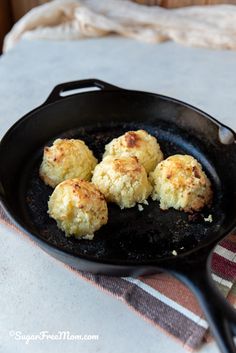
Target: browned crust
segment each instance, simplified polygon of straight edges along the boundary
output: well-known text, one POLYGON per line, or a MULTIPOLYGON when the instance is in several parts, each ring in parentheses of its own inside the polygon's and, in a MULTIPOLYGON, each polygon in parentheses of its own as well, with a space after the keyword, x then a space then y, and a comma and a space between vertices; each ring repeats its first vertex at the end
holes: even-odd
POLYGON ((92 195, 97 199, 101 199, 99 200, 105 201, 105 198, 103 194, 99 191, 95 185, 89 182, 77 178, 75 179, 69 179, 63 182, 65 184, 67 184, 71 186, 72 188, 72 192, 77 195, 78 191, 80 195, 80 199, 86 199, 84 200, 91 198, 91 194, 92 195))
POLYGON ((132 148, 139 147, 140 145, 141 138, 139 136, 136 132, 131 131, 126 133, 125 134, 125 140, 127 147, 132 148))
POLYGON ((201 179, 201 176, 197 167, 195 166, 193 166, 193 172, 195 177, 199 179, 201 179))
POLYGON ((119 158, 113 160, 114 170, 116 171, 123 174, 128 173, 140 173, 142 168, 142 167, 138 160, 136 156, 132 156, 132 157, 123 158, 119 159, 119 158))

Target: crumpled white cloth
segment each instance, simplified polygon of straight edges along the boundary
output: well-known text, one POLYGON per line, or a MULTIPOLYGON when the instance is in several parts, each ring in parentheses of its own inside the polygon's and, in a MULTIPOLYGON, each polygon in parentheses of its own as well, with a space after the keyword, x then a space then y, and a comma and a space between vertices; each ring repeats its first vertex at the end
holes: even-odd
POLYGON ((164 41, 170 40, 187 45, 213 48, 236 49, 236 5, 230 5, 195 6, 176 9, 165 9, 157 6, 151 7, 136 4, 128 0, 55 0, 33 9, 17 22, 5 38, 4 42, 3 51, 5 52, 12 48, 21 38, 34 39, 67 40, 74 40, 89 37, 98 37, 116 33, 125 37, 129 37, 148 42, 158 43, 164 41))

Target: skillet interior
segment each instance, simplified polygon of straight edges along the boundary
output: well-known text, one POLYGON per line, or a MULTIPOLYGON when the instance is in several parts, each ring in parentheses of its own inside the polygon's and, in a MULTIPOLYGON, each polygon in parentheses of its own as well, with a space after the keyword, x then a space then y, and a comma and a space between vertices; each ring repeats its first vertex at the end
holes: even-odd
POLYGON ((234 208, 236 204, 236 144, 224 145, 219 141, 219 125, 209 120, 206 114, 181 102, 163 96, 135 91, 118 90, 116 91, 99 91, 73 95, 38 108, 24 117, 11 128, 0 143, 0 164, 4 166, 0 171, 0 194, 7 209, 20 225, 31 233, 57 248, 86 259, 117 264, 146 264, 162 259, 174 258, 172 251, 176 250, 178 254, 185 254, 221 238, 231 230, 235 223, 234 208), (189 220, 187 214, 173 210, 161 211, 157 202, 149 201, 149 206, 145 206, 143 212, 139 212, 137 207, 122 211, 115 205, 109 205, 109 223, 98 231, 93 241, 79 240, 72 238, 66 238, 47 214, 47 201, 52 190, 44 185, 38 177, 38 168, 41 161, 43 147, 58 137, 78 137, 85 141, 100 160, 106 142, 128 130, 143 128, 158 138, 165 156, 176 153, 189 153, 196 157, 202 164, 213 184, 215 197, 212 208, 205 210, 194 220, 189 220), (213 218, 213 223, 206 223, 203 218, 211 213, 213 218), (225 170, 225 164, 229 171, 225 170))
MULTIPOLYGON (((52 189, 44 185, 37 174, 42 157, 42 148, 37 152, 22 174, 20 199, 25 220, 38 232, 43 239, 52 244, 75 255, 108 261, 118 260, 132 262, 152 261, 161 258, 173 256, 172 251, 176 250, 178 254, 194 249, 201 243, 218 232, 220 227, 224 220, 224 213, 221 197, 221 185, 215 170, 201 150, 201 143, 196 139, 191 138, 182 131, 175 128, 171 130, 170 126, 162 123, 155 127, 143 124, 130 124, 126 123, 118 124, 111 123, 103 125, 77 129, 64 133, 59 137, 76 138, 83 139, 94 152, 96 157, 101 160, 104 149, 104 145, 112 139, 129 130, 143 128, 158 138, 165 157, 177 153, 188 153, 196 156, 203 164, 214 185, 215 197, 213 205, 210 209, 206 208, 199 214, 191 216, 175 210, 161 211, 158 202, 154 202, 149 198, 149 205, 140 213, 137 206, 131 209, 120 210, 118 206, 109 204, 109 222, 97 232, 93 241, 85 240, 77 240, 72 237, 66 239, 63 232, 58 229, 54 220, 50 219, 47 213, 47 202, 52 189), (212 224, 203 220, 211 213, 213 218, 212 224)), ((55 137, 47 144, 51 145, 55 137)))

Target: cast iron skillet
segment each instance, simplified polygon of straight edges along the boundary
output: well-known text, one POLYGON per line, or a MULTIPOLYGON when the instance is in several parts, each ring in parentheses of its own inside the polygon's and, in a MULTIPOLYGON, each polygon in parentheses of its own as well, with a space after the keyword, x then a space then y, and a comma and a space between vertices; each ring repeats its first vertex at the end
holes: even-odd
POLYGON ((236 330, 236 316, 234 311, 214 286, 210 273, 211 251, 219 241, 233 230, 236 225, 236 147, 235 143, 236 135, 233 131, 198 109, 180 101, 160 95, 122 89, 96 79, 66 83, 56 86, 45 103, 25 116, 12 126, 3 138, 0 145, 0 196, 3 206, 9 215, 36 243, 53 256, 78 269, 115 276, 134 276, 161 271, 168 271, 189 287, 196 295, 203 309, 213 334, 222 352, 236 352, 232 335, 236 330), (109 223, 97 232, 93 241, 66 238, 47 214, 47 200, 53 189, 44 185, 37 175, 44 145, 48 145, 57 137, 82 138, 94 152, 97 158, 101 158, 105 143, 127 131, 142 128, 158 138, 165 157, 177 153, 191 154, 201 162, 213 185, 214 191, 214 199, 211 208, 192 216, 175 210, 161 211, 157 202, 150 201, 141 213, 136 207, 122 211, 115 205, 109 205, 109 223), (65 92, 76 89, 92 87, 98 90, 64 96, 65 92), (210 213, 213 219, 212 223, 204 221, 210 213))

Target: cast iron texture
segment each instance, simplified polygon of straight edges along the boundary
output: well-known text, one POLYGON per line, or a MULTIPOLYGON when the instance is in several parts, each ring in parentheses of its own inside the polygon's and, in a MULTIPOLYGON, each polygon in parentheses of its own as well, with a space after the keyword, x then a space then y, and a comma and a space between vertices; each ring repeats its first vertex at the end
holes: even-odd
POLYGON ((104 82, 94 79, 66 83, 55 87, 45 103, 18 121, 6 134, 0 144, 0 196, 3 206, 11 218, 42 248, 56 258, 80 270, 85 270, 115 276, 134 275, 167 270, 192 289, 197 297, 220 349, 224 353, 236 352, 232 334, 236 332, 236 318, 234 310, 228 305, 223 297, 215 288, 210 273, 210 254, 216 243, 234 229, 236 222, 236 148, 234 132, 197 108, 171 98, 155 94, 120 89, 104 82), (44 185, 37 174, 42 157, 43 146, 51 144, 56 137, 77 137, 83 139, 100 159, 106 143, 126 131, 143 128, 158 138, 165 157, 175 153, 187 153, 196 157, 213 183, 214 197, 212 206, 193 217, 175 210, 161 211, 157 202, 150 201, 141 213, 137 207, 122 211, 115 205, 109 205, 109 223, 97 232, 93 241, 67 239, 47 214, 47 201, 52 190, 44 185), (102 90, 73 95, 66 97, 60 96, 63 91, 93 86, 102 90), (214 222, 208 224, 204 219, 211 213, 214 222), (174 257, 173 249, 179 254, 174 257))
POLYGON ((104 84, 102 91, 88 92, 61 98, 59 94, 65 85, 58 86, 44 105, 30 113, 13 126, 2 140, 0 151, 1 165, 5 165, 0 172, 0 187, 5 207, 20 224, 31 233, 56 248, 86 259, 123 265, 130 264, 136 265, 157 263, 167 258, 173 258, 172 251, 182 254, 186 254, 210 243, 214 243, 230 231, 235 224, 234 210, 236 202, 236 155, 234 143, 223 144, 220 137, 223 128, 230 136, 234 133, 220 124, 206 114, 186 104, 167 97, 154 94, 118 89, 104 84), (145 206, 142 213, 136 208, 121 211, 117 206, 111 205, 109 209, 109 223, 97 232, 93 241, 66 239, 47 214, 47 200, 52 190, 44 185, 38 177, 38 168, 42 158, 42 149, 57 137, 80 137, 93 149, 96 156, 100 159, 106 143, 126 130, 144 128, 157 137, 166 156, 175 153, 188 153, 196 157, 202 164, 213 184, 215 198, 211 209, 207 209, 195 218, 190 219, 188 215, 174 210, 161 211, 157 202, 149 201, 149 206, 145 206), (213 223, 207 223, 203 219, 212 213, 213 223), (230 173, 226 172, 226 166, 230 173))
MULTIPOLYGON (((212 181, 215 195, 212 207, 207 208, 200 213, 191 215, 173 209, 166 211, 160 210, 159 203, 148 199, 149 205, 145 205, 142 212, 138 211, 138 207, 122 210, 116 205, 109 204, 109 219, 108 224, 95 233, 94 241, 84 240, 77 240, 73 237, 65 238, 65 234, 56 226, 56 222, 47 215, 47 204, 49 197, 53 190, 40 180, 38 171, 42 158, 42 148, 31 158, 25 170, 22 170, 20 192, 21 207, 25 221, 39 234, 41 238, 49 243, 80 257, 85 256, 91 260, 104 260, 113 262, 144 263, 152 262, 165 257, 173 257, 172 252, 183 253, 195 249, 200 245, 216 235, 224 221, 225 209, 226 205, 222 199, 222 186, 216 170, 208 161, 206 166, 208 174, 212 181), (204 221, 210 213, 213 219, 212 223, 204 221)), ((177 153, 186 153, 194 155, 198 158, 203 155, 200 141, 176 127, 172 127, 160 122, 155 127, 145 124, 124 123, 120 124, 109 123, 91 127, 75 129, 59 136, 63 138, 81 138, 93 150, 96 157, 101 160, 105 144, 111 141, 111 139, 120 135, 127 131, 143 128, 156 137, 160 143, 165 157, 177 153)), ((56 136, 51 141, 47 141, 47 145, 51 145, 56 136)))

